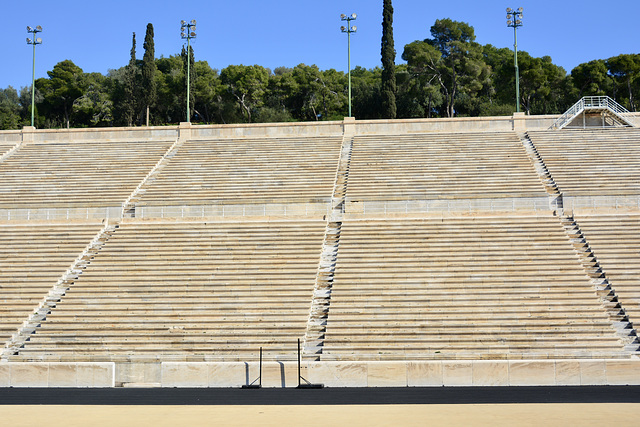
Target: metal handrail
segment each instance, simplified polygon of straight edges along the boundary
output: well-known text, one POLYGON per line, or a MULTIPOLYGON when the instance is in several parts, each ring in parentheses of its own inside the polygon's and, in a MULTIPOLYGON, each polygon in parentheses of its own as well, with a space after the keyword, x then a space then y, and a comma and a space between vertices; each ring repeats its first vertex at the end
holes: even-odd
POLYGON ((578 101, 555 121, 549 129, 560 129, 582 112, 589 109, 600 109, 604 108, 609 110, 622 118, 629 116, 630 112, 625 108, 614 100, 607 96, 585 96, 578 101))

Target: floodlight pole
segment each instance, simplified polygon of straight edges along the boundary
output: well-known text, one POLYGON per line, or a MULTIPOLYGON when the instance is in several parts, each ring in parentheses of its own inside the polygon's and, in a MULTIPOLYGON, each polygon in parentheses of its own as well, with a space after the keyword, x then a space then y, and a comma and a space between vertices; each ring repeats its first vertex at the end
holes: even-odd
POLYGON ((187 93, 186 110, 187 122, 190 123, 190 64, 191 54, 190 43, 190 39, 196 37, 195 29, 196 21, 192 20, 188 23, 181 20, 181 31, 182 29, 181 38, 188 40, 187 41, 187 93), (186 35, 184 32, 186 28, 186 35))
POLYGON ((31 116, 31 126, 34 127, 34 121, 35 99, 35 59, 36 45, 42 43, 42 39, 37 38, 36 35, 37 33, 42 31, 42 26, 37 26, 34 28, 27 26, 27 32, 33 34, 33 38, 27 38, 27 43, 33 45, 32 75, 32 83, 31 116))
POLYGON ((515 82, 516 86, 516 112, 520 112, 519 85, 519 70, 517 56, 517 28, 523 25, 521 20, 523 16, 522 14, 523 8, 521 7, 516 10, 507 7, 507 27, 514 27, 514 58, 515 74, 516 78, 515 82))
POLYGON ((357 15, 354 13, 348 16, 344 14, 341 15, 341 21, 347 21, 347 27, 342 26, 341 29, 342 32, 347 33, 348 37, 348 116, 352 118, 351 93, 351 72, 350 49, 350 34, 356 32, 357 27, 351 25, 351 21, 356 19, 357 15))

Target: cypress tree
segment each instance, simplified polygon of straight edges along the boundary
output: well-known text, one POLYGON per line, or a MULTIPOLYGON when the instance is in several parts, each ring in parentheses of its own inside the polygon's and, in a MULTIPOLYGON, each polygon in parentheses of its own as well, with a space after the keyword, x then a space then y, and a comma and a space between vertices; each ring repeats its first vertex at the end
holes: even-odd
POLYGON ((396 118, 397 109, 396 104, 396 96, 395 53, 393 34, 393 11, 392 0, 383 0, 383 7, 382 36, 381 50, 382 66, 383 67, 381 80, 382 84, 381 92, 382 110, 382 117, 392 119, 396 118))
POLYGON ((124 83, 124 96, 122 108, 123 108, 123 116, 128 126, 132 126, 133 119, 135 111, 135 100, 136 90, 135 86, 136 82, 136 71, 137 66, 136 61, 136 42, 135 31, 132 37, 132 47, 130 51, 130 60, 126 68, 124 83))
POLYGON ((156 95, 156 85, 155 76, 157 68, 155 61, 154 32, 153 25, 148 23, 143 47, 145 51, 144 54, 142 68, 142 83, 144 102, 146 109, 146 125, 149 126, 149 113, 150 107, 155 103, 156 95))

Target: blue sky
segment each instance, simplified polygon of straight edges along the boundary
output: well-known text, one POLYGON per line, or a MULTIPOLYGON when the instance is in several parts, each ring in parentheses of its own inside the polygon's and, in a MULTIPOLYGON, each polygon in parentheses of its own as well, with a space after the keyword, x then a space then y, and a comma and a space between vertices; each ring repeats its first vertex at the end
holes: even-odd
MULTIPOLYGON (((0 88, 29 86, 31 81, 32 48, 26 44, 26 25, 41 25, 43 44, 36 47, 36 78, 43 77, 59 62, 69 58, 86 72, 107 73, 108 69, 123 66, 128 62, 132 31, 137 33, 137 58, 143 58, 142 46, 147 22, 154 23, 156 56, 177 54, 181 49, 180 20, 197 19, 197 40, 193 43, 196 60, 207 60, 211 67, 221 69, 231 64, 258 64, 272 69, 278 66, 294 66, 300 63, 316 64, 322 69, 334 68, 347 71, 347 36, 339 31, 341 13, 357 13, 357 34, 352 36, 352 64, 370 68, 380 65, 380 49, 382 0, 324 0, 316 2, 302 0, 170 1, 111 0, 103 2, 68 0, 32 0, 23 2, 2 0, 2 24, 0 28, 0 57, 4 59, 0 71, 0 88)), ((554 62, 569 71, 578 64, 594 59, 606 58, 623 53, 640 53, 640 32, 638 28, 640 0, 625 0, 609 3, 598 0, 575 1, 525 0, 464 0, 454 1, 394 0, 394 35, 398 64, 405 44, 430 37, 429 30, 436 19, 447 18, 470 23, 474 27, 478 43, 513 48, 513 30, 506 27, 506 7, 524 7, 524 26, 518 29, 518 47, 536 56, 550 55, 554 62)))

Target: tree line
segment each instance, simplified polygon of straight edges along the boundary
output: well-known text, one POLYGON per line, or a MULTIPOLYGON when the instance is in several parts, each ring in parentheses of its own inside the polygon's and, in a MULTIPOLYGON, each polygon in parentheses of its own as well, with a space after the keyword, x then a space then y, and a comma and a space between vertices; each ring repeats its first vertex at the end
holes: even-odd
MULTIPOLYGON (((258 65, 231 65, 221 70, 211 68, 206 61, 196 61, 193 49, 166 57, 154 58, 153 27, 150 23, 145 36, 143 60, 136 59, 136 41, 134 33, 129 64, 106 73, 86 73, 70 60, 59 61, 47 75, 35 81, 36 128, 127 126, 175 124, 186 120, 186 79, 187 61, 191 61, 190 112, 192 123, 235 123, 340 120, 347 115, 347 74, 334 69, 322 70, 315 65, 300 64, 294 67, 279 67, 272 70, 258 65)), ((352 94, 353 116, 363 119, 511 115, 515 106, 515 79, 512 49, 477 44, 473 27, 467 23, 444 19, 437 20, 430 30, 430 37, 407 44, 400 57, 407 63, 395 65, 395 51, 393 44, 391 0, 386 0, 383 13, 382 68, 367 69, 359 66, 352 70, 352 94)), ((640 54, 625 54, 580 64, 568 73, 548 56, 534 57, 524 51, 519 51, 520 99, 523 110, 529 114, 561 114, 584 95, 608 95, 631 111, 637 110, 640 93, 640 54)), ((23 87, 19 91, 10 86, 0 90, 0 129, 17 129, 31 123, 31 87, 23 87)))

